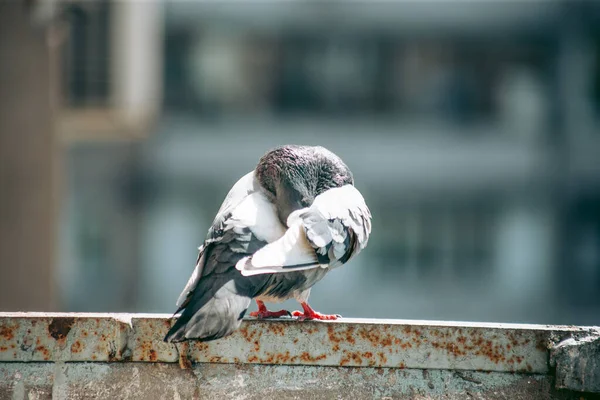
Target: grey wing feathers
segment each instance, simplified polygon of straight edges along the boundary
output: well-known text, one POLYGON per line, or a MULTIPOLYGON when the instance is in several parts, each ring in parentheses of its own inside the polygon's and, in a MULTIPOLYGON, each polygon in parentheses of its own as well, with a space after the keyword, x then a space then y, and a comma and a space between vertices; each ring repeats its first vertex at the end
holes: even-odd
POLYGON ((371 229, 371 213, 359 192, 351 185, 336 189, 332 189, 324 194, 323 198, 317 198, 313 206, 299 215, 305 227, 307 239, 316 250, 319 260, 323 264, 329 264, 330 269, 336 267, 348 261, 366 247, 371 229))
POLYGON ((254 294, 263 287, 264 282, 258 279, 250 280, 243 278, 235 268, 235 264, 242 258, 255 251, 266 244, 255 237, 248 228, 227 222, 216 241, 209 243, 205 246, 199 259, 203 264, 201 270, 203 275, 195 277, 195 285, 190 287, 180 308, 183 312, 165 337, 165 341, 172 342, 194 339, 205 341, 217 339, 228 335, 238 328, 254 294))
POLYGON ((237 182, 227 196, 208 233, 206 240, 200 248, 195 268, 177 302, 178 309, 175 314, 181 312, 181 314, 166 336, 164 341, 173 342, 194 339, 204 341, 217 339, 228 335, 238 328, 242 318, 254 294, 263 283, 259 280, 244 280, 235 268, 236 262, 263 247, 266 243, 255 236, 250 229, 241 222, 232 217, 233 210, 254 191, 254 176, 251 172, 237 182))
POLYGON ((344 262, 348 259, 353 248, 354 234, 350 227, 345 226, 339 219, 326 220, 323 216, 315 217, 315 211, 309 211, 300 217, 305 220, 305 227, 307 238, 315 249, 320 264, 326 264, 333 268, 338 265, 337 261, 344 262), (348 257, 343 257, 348 253, 348 257))
POLYGON ((233 209, 250 194, 255 190, 255 184, 254 171, 251 171, 238 180, 229 191, 218 212, 209 230, 205 241, 199 248, 199 253, 194 270, 176 303, 178 310, 174 313, 177 314, 185 306, 186 302, 202 276, 205 263, 204 255, 206 247, 212 243, 221 240, 220 236, 223 230, 226 219, 230 216, 233 209))

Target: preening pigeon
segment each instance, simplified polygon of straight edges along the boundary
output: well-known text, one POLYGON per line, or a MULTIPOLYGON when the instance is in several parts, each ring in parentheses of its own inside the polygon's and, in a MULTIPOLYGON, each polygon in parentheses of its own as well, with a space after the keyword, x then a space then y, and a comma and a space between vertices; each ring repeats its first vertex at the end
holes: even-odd
POLYGON ((194 271, 178 300, 176 314, 182 312, 164 339, 168 342, 191 340, 210 341, 230 335, 238 328, 252 300, 256 300, 259 310, 249 315, 261 318, 289 315, 288 311, 268 311, 263 302, 279 302, 292 298, 300 302, 304 312, 297 311, 292 314, 300 319, 334 320, 336 315, 324 315, 313 310, 307 302, 312 286, 326 275, 327 271, 342 265, 366 247, 371 228, 371 214, 361 194, 354 186, 352 173, 339 157, 322 147, 286 145, 267 152, 260 160, 255 170, 242 177, 232 188, 226 197, 201 247, 194 271))

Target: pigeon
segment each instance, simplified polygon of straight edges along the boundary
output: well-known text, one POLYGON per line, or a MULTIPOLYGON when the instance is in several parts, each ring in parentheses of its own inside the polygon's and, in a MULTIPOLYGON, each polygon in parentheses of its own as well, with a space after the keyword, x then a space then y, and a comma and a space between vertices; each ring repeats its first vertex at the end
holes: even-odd
POLYGON ((322 314, 312 309, 308 303, 311 288, 330 271, 346 263, 366 247, 371 230, 371 214, 362 195, 354 186, 353 175, 345 163, 336 155, 322 146, 285 145, 271 150, 261 157, 255 169, 239 179, 228 193, 211 226, 204 242, 200 247, 195 269, 177 301, 174 316, 179 315, 163 340, 174 343, 190 340, 207 341, 219 339, 232 334, 240 325, 252 300, 256 301, 259 310, 249 315, 258 318, 296 317, 300 320, 335 320, 340 316, 322 314), (286 310, 268 311, 264 302, 280 302, 293 298, 299 302, 303 310, 290 313, 286 310))

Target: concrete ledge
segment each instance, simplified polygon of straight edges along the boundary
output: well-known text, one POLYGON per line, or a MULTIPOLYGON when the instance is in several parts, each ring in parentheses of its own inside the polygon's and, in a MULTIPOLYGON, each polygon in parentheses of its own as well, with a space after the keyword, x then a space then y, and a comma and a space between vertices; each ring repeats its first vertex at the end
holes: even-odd
POLYGON ((600 334, 599 327, 583 327, 385 320, 345 319, 333 322, 300 322, 290 319, 264 320, 246 319, 237 333, 227 338, 208 343, 170 344, 161 341, 172 322, 169 315, 0 313, 0 398, 74 398, 259 398, 270 399, 307 398, 433 398, 579 399, 582 394, 558 389, 563 388, 590 393, 596 386, 596 370, 591 370, 585 365, 597 365, 583 358, 578 360, 578 369, 556 372, 550 362, 551 353, 558 368, 566 369, 577 356, 569 346, 569 360, 560 357, 567 343, 591 343, 586 339, 600 334), (556 375, 573 370, 587 379, 584 384, 571 385, 572 379, 562 379, 557 386, 556 375), (191 369, 184 370, 179 367, 180 356, 194 363, 191 369))
POLYGON ((569 338, 561 342, 554 347, 551 354, 550 363, 556 367, 556 388, 566 388, 572 390, 600 393, 600 333, 597 332, 586 337, 574 338, 569 338))
POLYGON ((145 362, 177 362, 181 348, 192 362, 252 364, 305 365, 467 370, 480 371, 544 373, 549 371, 549 350, 552 344, 571 337, 585 336, 599 328, 580 327, 387 320, 344 319, 333 322, 300 322, 290 319, 262 321, 254 319, 245 320, 238 332, 228 338, 206 343, 191 342, 189 348, 161 342, 171 323, 169 315, 5 313, 0 313, 0 362, 60 361, 67 362, 85 361, 90 362, 128 361, 145 362))

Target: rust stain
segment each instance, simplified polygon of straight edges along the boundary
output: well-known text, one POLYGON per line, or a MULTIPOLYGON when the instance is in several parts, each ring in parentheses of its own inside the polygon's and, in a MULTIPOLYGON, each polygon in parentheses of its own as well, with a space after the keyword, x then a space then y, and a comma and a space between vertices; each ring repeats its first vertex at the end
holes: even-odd
POLYGON ((17 327, 0 327, 0 337, 2 337, 6 340, 8 341, 13 339, 14 337, 14 329, 17 327))
POLYGON ((0 346, 0 352, 3 352, 8 350, 8 347, 4 346, 0 346))
POLYGON ((344 355, 340 361, 340 365, 344 366, 348 364, 352 361, 354 365, 363 365, 363 362, 370 366, 373 366, 377 363, 372 352, 359 352, 361 351, 353 352, 344 350, 344 355))
POLYGON ((259 350, 260 352, 260 342, 257 340, 255 340, 253 344, 254 344, 254 350, 258 352, 259 350))
POLYGON ((294 338, 293 343, 296 344, 298 343, 298 338, 294 338))
POLYGON ((354 345, 355 344, 354 333, 355 328, 353 326, 349 326, 346 331, 345 333, 345 337, 346 341, 352 345, 354 345))
POLYGON ((283 354, 277 354, 275 358, 275 363, 276 363, 280 364, 289 362, 291 358, 290 353, 291 352, 287 351, 283 354))
POLYGON ((387 336, 383 338, 380 343, 382 347, 387 347, 391 346, 393 342, 393 338, 391 336, 387 336))
POLYGON ((48 332, 55 340, 59 341, 64 342, 74 323, 75 319, 71 317, 66 317, 62 318, 54 318, 48 326, 48 332))
POLYGON ((253 356, 248 357, 247 361, 250 363, 255 363, 259 361, 259 358, 255 355, 251 355, 253 356))
POLYGON ((379 343, 381 339, 379 334, 377 330, 372 328, 365 328, 367 327, 360 329, 358 333, 361 338, 370 342, 372 346, 377 346, 379 343))
POLYGON ((71 352, 74 353, 78 353, 82 351, 83 347, 80 341, 78 340, 74 342, 71 347, 71 352))
POLYGON ((308 352, 304 352, 300 354, 300 359, 305 362, 314 362, 328 358, 326 354, 321 354, 317 356, 313 356, 309 353, 308 352))
POLYGON ((140 344, 140 349, 142 354, 142 358, 146 360, 148 360, 154 362, 158 360, 158 355, 151 342, 150 342, 145 341, 140 344))
POLYGON ((47 361, 48 360, 50 359, 50 351, 44 346, 37 346, 35 349, 36 352, 40 352, 43 356, 43 359, 47 361))
POLYGON ((261 363, 271 364, 274 363, 275 357, 275 355, 269 352, 266 353, 267 357, 265 358, 260 360, 261 363))
POLYGON ((250 343, 253 341, 257 333, 255 330, 250 331, 247 327, 243 327, 239 329, 239 331, 245 340, 250 343))
MULTIPOLYGON (((358 334, 362 339, 367 341, 375 348, 388 348, 388 351, 391 355, 392 351, 392 347, 396 347, 404 349, 404 350, 410 347, 413 347, 410 342, 404 342, 399 338, 387 332, 387 330, 384 330, 384 333, 380 333, 381 330, 376 327, 366 328, 359 329, 358 334)), ((406 328, 402 330, 406 332, 406 328)), ((410 329, 409 332, 413 332, 410 329)), ((396 352, 398 351, 396 348, 396 352)))
POLYGON ((195 342, 194 344, 195 348, 199 351, 204 351, 208 349, 208 344, 204 342, 195 342))
POLYGON ((269 323, 267 329, 272 333, 279 336, 284 336, 285 331, 282 325, 277 323, 269 323))
POLYGON ((327 328, 327 330, 329 341, 335 344, 339 344, 342 340, 336 333, 333 325, 328 325, 327 328))
MULTIPOLYGON (((311 334, 311 335, 318 332, 318 330, 317 329, 313 327, 310 327, 306 329, 306 333, 311 334)), ((334 328, 331 326, 327 327, 330 328, 334 328)))

